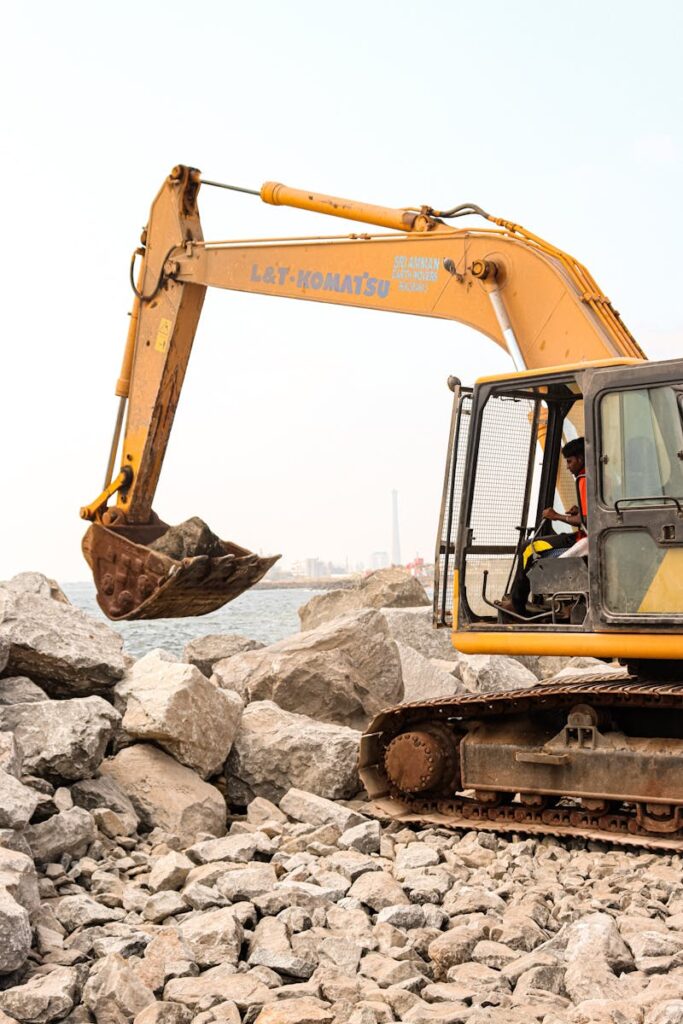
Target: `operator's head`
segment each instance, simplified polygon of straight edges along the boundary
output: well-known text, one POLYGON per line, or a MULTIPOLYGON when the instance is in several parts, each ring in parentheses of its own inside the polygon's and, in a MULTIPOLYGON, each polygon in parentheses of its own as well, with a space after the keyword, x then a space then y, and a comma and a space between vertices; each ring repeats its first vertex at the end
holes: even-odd
POLYGON ((567 442, 562 449, 562 453, 565 459, 568 470, 576 477, 584 470, 585 464, 585 441, 583 437, 578 437, 567 442))

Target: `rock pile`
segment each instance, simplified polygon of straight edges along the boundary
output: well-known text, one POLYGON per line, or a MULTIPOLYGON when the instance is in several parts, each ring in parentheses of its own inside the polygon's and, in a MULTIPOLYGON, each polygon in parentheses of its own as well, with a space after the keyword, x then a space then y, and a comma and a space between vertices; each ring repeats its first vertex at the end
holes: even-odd
POLYGON ((382 825, 367 816, 356 771, 359 729, 384 703, 460 692, 534 685, 538 675, 562 665, 460 656, 430 626, 430 613, 422 600, 412 607, 369 606, 363 594, 337 618, 266 648, 239 637, 212 637, 189 644, 183 661, 158 650, 135 662, 124 655, 118 634, 69 605, 55 584, 36 574, 25 574, 0 587, 0 1020, 47 1024, 52 1021, 151 1024, 226 1021, 230 1024, 526 1023, 673 1024, 683 1021, 683 882, 680 857, 608 850, 585 844, 382 825))

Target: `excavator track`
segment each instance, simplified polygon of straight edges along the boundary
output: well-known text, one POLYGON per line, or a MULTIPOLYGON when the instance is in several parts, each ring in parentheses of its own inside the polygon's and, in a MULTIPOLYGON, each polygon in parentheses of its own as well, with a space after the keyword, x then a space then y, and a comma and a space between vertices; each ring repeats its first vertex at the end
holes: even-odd
MULTIPOLYGON (((514 834, 552 836, 563 839, 579 838, 644 849, 677 852, 683 851, 683 808, 673 807, 673 817, 658 827, 634 805, 606 798, 604 807, 591 809, 569 792, 549 800, 540 794, 525 792, 526 803, 521 802, 521 795, 508 793, 496 804, 489 795, 468 791, 410 793, 401 788, 389 776, 386 765, 387 751, 398 736, 424 736, 428 745, 431 736, 455 727, 457 737, 472 724, 521 716, 529 718, 543 712, 565 713, 578 706, 603 711, 661 711, 673 713, 683 711, 683 682, 654 682, 629 676, 624 669, 624 678, 602 675, 567 677, 564 682, 499 693, 464 695, 405 704, 382 711, 372 721, 361 739, 359 772, 370 799, 369 811, 379 819, 514 834), (528 806, 536 797, 539 806, 528 806)), ((407 742, 402 746, 394 742, 393 751, 407 750, 407 742)), ((410 775, 410 765, 406 762, 405 772, 410 775)))

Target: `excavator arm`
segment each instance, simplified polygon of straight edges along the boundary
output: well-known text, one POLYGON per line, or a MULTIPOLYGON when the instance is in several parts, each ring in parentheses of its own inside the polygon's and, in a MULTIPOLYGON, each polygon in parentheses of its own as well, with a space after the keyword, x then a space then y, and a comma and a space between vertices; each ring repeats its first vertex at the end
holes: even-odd
POLYGON ((263 559, 225 540, 221 553, 178 560, 149 548, 167 529, 151 509, 207 286, 219 288, 448 319, 471 326, 509 352, 519 370, 623 357, 644 358, 643 352, 587 270, 576 260, 515 224, 492 217, 479 208, 467 205, 443 212, 426 207, 394 210, 265 183, 259 197, 271 205, 288 205, 390 230, 340 236, 207 242, 203 238, 197 203, 201 177, 198 170, 178 165, 164 182, 153 204, 138 254, 141 259, 137 282, 130 264, 135 297, 123 363, 116 391, 120 404, 104 489, 80 514, 93 523, 84 540, 84 552, 94 572, 101 607, 113 619, 201 614, 219 607, 261 578, 276 559, 263 559), (474 212, 495 226, 481 229, 453 229, 445 220, 474 212), (128 413, 118 456, 126 404, 128 413))

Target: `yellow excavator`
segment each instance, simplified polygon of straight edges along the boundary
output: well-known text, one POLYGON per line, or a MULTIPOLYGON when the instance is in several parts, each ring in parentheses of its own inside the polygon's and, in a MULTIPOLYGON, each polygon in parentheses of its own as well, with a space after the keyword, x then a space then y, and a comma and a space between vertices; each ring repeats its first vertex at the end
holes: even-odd
POLYGON ((257 194, 264 202, 327 214, 384 230, 337 236, 207 242, 203 238, 197 202, 200 186, 234 187, 204 180, 197 169, 178 165, 163 183, 130 266, 134 301, 117 395, 119 407, 104 489, 80 514, 91 523, 83 543, 103 611, 113 620, 195 615, 214 610, 258 581, 275 561, 216 538, 197 552, 163 547, 170 530, 151 507, 206 290, 211 287, 449 319, 474 327, 511 354, 517 372, 479 380, 472 389, 450 377, 453 409, 436 554, 434 625, 451 629, 454 647, 467 654, 590 656, 624 665, 525 690, 461 695, 387 709, 370 724, 361 741, 360 775, 378 813, 401 819, 512 832, 586 836, 649 848, 683 849, 683 359, 650 363, 585 266, 536 235, 468 203, 441 212, 432 208, 390 209, 266 183, 257 194), (561 520, 582 522, 587 539, 556 558, 539 557, 554 529, 544 509, 562 507, 561 520), (580 508, 562 452, 568 440, 585 437, 585 500, 580 508), (491 226, 459 229, 448 222, 473 214, 491 226), (529 598, 512 606, 507 596, 522 577, 529 598))

